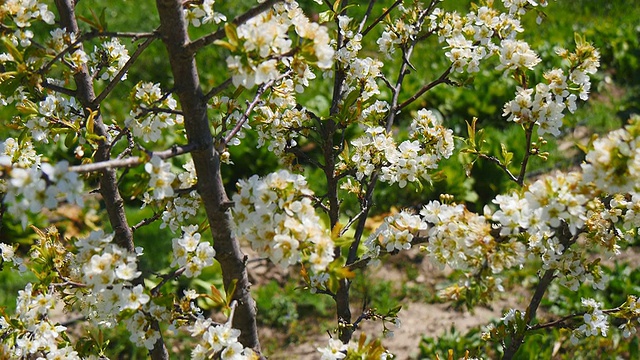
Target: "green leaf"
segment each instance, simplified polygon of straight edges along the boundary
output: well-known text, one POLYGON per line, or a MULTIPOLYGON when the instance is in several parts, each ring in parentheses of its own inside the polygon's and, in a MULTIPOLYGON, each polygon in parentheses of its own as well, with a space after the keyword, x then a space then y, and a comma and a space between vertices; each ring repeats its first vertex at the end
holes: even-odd
POLYGON ((13 42, 6 37, 2 36, 0 40, 4 46, 8 51, 16 62, 21 63, 25 62, 24 61, 23 57, 22 52, 18 50, 16 46, 14 46, 13 42))
POLYGON ((0 93, 3 94, 7 95, 15 93, 18 87, 22 84, 22 80, 25 78, 24 74, 22 74, 16 73, 17 76, 9 78, 8 80, 4 80, 0 85, 0 93))
POLYGON ((76 142, 77 137, 77 133, 73 132, 69 132, 66 134, 65 141, 65 145, 67 148, 71 148, 76 142))
POLYGON ((213 285, 210 286, 211 294, 206 296, 211 299, 216 305, 217 306, 222 306, 226 304, 225 300, 219 290, 213 285))
POLYGON ((468 139, 470 144, 472 148, 475 148, 476 130, 476 125, 477 119, 475 116, 470 124, 468 121, 465 121, 467 125, 468 139))
POLYGON ((640 358, 640 346, 639 341, 637 336, 634 336, 629 345, 629 358, 631 359, 635 358, 636 359, 640 358))
POLYGON ((476 132, 476 139, 477 143, 476 145, 478 150, 481 151, 482 146, 485 144, 484 136, 485 134, 485 129, 481 129, 476 132))
POLYGON ((577 32, 575 32, 574 35, 574 40, 576 44, 577 47, 579 47, 585 44, 586 42, 584 37, 582 36, 577 32))
POLYGON ((239 46, 239 39, 237 33, 237 27, 232 23, 225 23, 224 27, 225 33, 228 39, 229 39, 229 43, 235 47, 239 46))
POLYGON ((91 111, 87 119, 86 126, 88 133, 93 134, 94 132, 95 117, 98 115, 98 111, 91 111))
POLYGON ((98 145, 99 144, 106 140, 104 136, 100 136, 93 133, 87 133, 86 136, 86 138, 90 143, 98 145))
POLYGON ((233 299, 234 293, 235 293, 238 280, 239 279, 233 279, 229 285, 226 290, 226 304, 228 307, 233 299))
POLYGON ((332 8, 333 12, 337 14, 339 12, 341 0, 336 0, 333 5, 332 8))
POLYGON ((21 144, 22 144, 29 133, 29 129, 27 128, 25 128, 20 134, 18 137, 18 143, 21 144))
POLYGON ((505 144, 503 143, 501 143, 501 153, 503 160, 503 164, 504 166, 508 166, 512 161, 513 157, 514 154, 511 152, 509 152, 505 144))
POLYGON ((213 45, 217 45, 225 48, 233 52, 236 51, 237 47, 226 41, 222 40, 215 40, 213 45))
POLYGON ((325 23, 329 22, 333 22, 335 18, 335 13, 331 10, 326 10, 328 11, 321 12, 318 16, 318 23, 322 24, 325 23))
POLYGON ((393 317, 397 316, 397 315, 402 308, 402 305, 397 305, 388 311, 387 316, 391 316, 393 317))
POLYGON ((108 27, 107 24, 106 18, 106 14, 105 12, 106 8, 103 8, 101 12, 99 17, 99 21, 101 25, 103 30, 106 31, 108 27))
POLYGON ((355 277, 355 273, 347 267, 342 267, 340 268, 336 268, 335 271, 335 275, 340 279, 352 279, 355 277))

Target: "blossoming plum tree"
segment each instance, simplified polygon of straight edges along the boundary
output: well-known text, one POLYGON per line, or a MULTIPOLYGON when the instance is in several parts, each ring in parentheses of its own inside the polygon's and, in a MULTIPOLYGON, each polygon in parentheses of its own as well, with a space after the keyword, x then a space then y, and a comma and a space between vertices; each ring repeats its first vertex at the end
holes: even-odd
POLYGON ((589 96, 590 78, 600 64, 597 50, 577 34, 575 50, 557 50, 563 67, 546 70, 540 79, 531 75, 542 60, 520 36, 523 16, 547 4, 530 0, 485 1, 465 14, 446 10, 441 1, 388 1, 380 12, 373 0, 361 6, 346 0, 308 2, 304 8, 316 11, 317 22, 295 0, 262 0, 241 14, 220 13, 214 1, 155 0, 159 20, 144 32, 125 32, 107 28, 104 17, 78 13, 75 0, 5 0, 0 7, 0 99, 5 117, 0 146, 2 222, 18 221, 25 230, 37 212, 70 204, 88 210, 97 192, 108 225, 67 239, 53 225, 43 230, 32 226, 38 238, 24 259, 14 244, 0 244, 2 266, 33 272, 38 280, 18 292, 16 313, 0 316, 1 353, 12 358, 95 358, 107 355, 99 345, 80 347, 50 315, 59 302, 84 316, 88 327, 112 327, 119 322, 127 323, 132 343, 148 349, 151 359, 169 359, 165 338, 182 330, 199 340, 190 353, 193 358, 249 359, 262 357, 256 324, 256 306, 251 296, 243 245, 282 267, 298 266, 309 291, 336 300, 336 336, 318 349, 322 359, 391 357, 376 340, 351 342, 360 323, 373 318, 398 326, 398 308, 384 314, 368 308, 354 317, 350 307, 350 285, 357 270, 418 244, 430 259, 465 273, 459 284, 443 290, 443 298, 487 303, 501 289, 504 271, 541 262, 538 284, 526 309, 511 309, 498 325, 488 330, 485 338, 503 342, 503 358, 511 359, 531 331, 550 326, 573 326, 572 341, 609 333, 609 316, 619 318, 625 338, 636 332, 640 306, 634 293, 616 309, 604 309, 595 299, 583 299, 584 311, 548 324, 536 322, 535 315, 549 285, 554 280, 573 290, 585 283, 601 290, 608 279, 586 249, 597 249, 608 257, 618 255, 621 244, 635 239, 640 225, 640 120, 595 141, 579 170, 549 174, 528 184, 527 168, 530 157, 545 157, 539 146, 548 137, 561 135, 563 117, 589 96), (499 64, 495 69, 514 79, 518 86, 513 99, 504 105, 505 121, 520 127, 525 134, 524 155, 517 165, 507 148, 500 157, 486 152, 474 118, 460 149, 471 157, 495 163, 520 189, 495 197, 493 207, 476 214, 446 194, 418 209, 407 209, 388 217, 370 234, 365 229, 375 192, 383 186, 405 186, 432 182, 440 161, 454 154, 454 135, 440 116, 430 109, 409 110, 417 99, 436 86, 456 86, 465 75, 477 73, 492 57, 499 64), (228 149, 239 145, 248 133, 279 158, 281 170, 261 177, 256 175, 237 183, 237 192, 229 196, 223 185, 222 167, 241 167, 244 159, 233 159, 228 149), (136 230, 156 221, 173 233, 170 271, 156 284, 144 280, 157 269, 139 268, 144 251, 136 240, 136 230), (164 90, 156 78, 128 81, 129 70, 142 66, 140 56, 155 42, 164 43, 173 86, 164 90), (191 288, 179 294, 164 291, 165 284, 180 277, 197 277, 216 260, 220 265, 226 294, 200 294, 191 288), (417 73, 411 62, 413 53, 435 36, 451 66, 438 75, 417 73), (228 73, 209 88, 200 82, 204 69, 195 56, 211 47, 223 55, 228 73), (219 324, 206 316, 195 301, 205 295, 225 305, 228 321, 219 324), (141 204, 155 209, 154 216, 136 225, 129 224, 126 204, 141 204), (303 94, 324 88, 329 102, 325 112, 307 105, 303 94), (303 174, 306 167, 321 171, 325 180, 314 193, 303 174), (125 189, 122 180, 130 169, 142 168, 135 190, 125 189), (409 77, 429 80, 416 92, 408 95, 403 86, 409 77), (126 119, 108 118, 109 106, 131 108, 126 119), (116 88, 129 87, 130 98, 118 98, 116 88), (345 198, 355 199, 357 210, 346 208, 345 198), (200 236, 208 227, 214 244, 200 236), (205 209, 206 221, 197 217, 199 207, 205 209))

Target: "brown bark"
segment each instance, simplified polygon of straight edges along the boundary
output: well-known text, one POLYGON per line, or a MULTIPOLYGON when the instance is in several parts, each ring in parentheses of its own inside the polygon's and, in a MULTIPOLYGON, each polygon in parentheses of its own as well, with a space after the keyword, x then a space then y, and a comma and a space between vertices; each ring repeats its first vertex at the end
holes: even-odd
POLYGON ((256 307, 249 291, 250 284, 248 280, 245 263, 245 257, 240 248, 237 239, 232 235, 230 218, 227 209, 229 201, 223 186, 220 170, 220 157, 214 146, 214 142, 209 126, 205 97, 200 86, 194 54, 188 50, 190 42, 182 11, 182 0, 156 0, 161 25, 160 30, 161 38, 167 49, 175 84, 175 92, 179 98, 183 113, 185 127, 189 143, 194 145, 196 149, 191 153, 198 178, 198 190, 204 205, 214 240, 214 248, 222 269, 225 288, 237 279, 237 288, 233 297, 238 304, 233 320, 233 326, 241 331, 240 342, 245 346, 260 352, 256 323, 256 307))

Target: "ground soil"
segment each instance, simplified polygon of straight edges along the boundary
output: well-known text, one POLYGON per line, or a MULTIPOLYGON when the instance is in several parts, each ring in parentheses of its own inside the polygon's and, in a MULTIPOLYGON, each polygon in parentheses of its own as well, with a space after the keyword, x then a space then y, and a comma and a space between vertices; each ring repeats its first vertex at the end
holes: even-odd
MULTIPOLYGON (((403 307, 399 314, 402 326, 394 331, 393 337, 383 339, 382 344, 398 359, 417 359, 421 337, 437 337, 454 327, 459 333, 464 333, 470 329, 488 324, 492 320, 502 317, 505 309, 518 306, 523 297, 521 293, 497 298, 492 307, 476 307, 472 312, 454 309, 450 304, 427 301, 403 301, 403 307)), ((397 283, 410 281, 414 285, 433 290, 444 281, 450 270, 446 269, 441 270, 426 258, 421 256, 417 248, 405 253, 397 254, 396 258, 368 272, 369 281, 385 280, 397 283), (401 264, 418 267, 419 275, 412 280, 408 280, 406 270, 402 268, 401 264)), ((263 343, 277 341, 282 343, 280 347, 271 346, 267 355, 270 360, 295 360, 318 359, 321 357, 316 347, 326 346, 330 335, 318 328, 301 336, 296 336, 296 342, 288 342, 289 338, 283 336, 282 332, 268 327, 262 327, 259 332, 263 343)), ((382 337, 382 324, 378 321, 365 321, 353 338, 358 339, 360 332, 377 337, 382 337)), ((267 269, 267 264, 255 268, 250 272, 256 275, 267 275, 282 278, 276 269, 267 269)), ((360 306, 352 303, 352 312, 356 317, 360 312, 360 306)))

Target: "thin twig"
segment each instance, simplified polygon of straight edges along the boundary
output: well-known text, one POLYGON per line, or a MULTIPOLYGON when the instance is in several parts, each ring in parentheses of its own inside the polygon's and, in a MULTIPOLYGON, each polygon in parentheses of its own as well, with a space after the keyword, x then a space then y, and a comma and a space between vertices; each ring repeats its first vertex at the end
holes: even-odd
POLYGON ((217 86, 213 88, 208 92, 204 95, 205 100, 208 101, 219 93, 226 89, 228 87, 232 84, 232 78, 227 78, 224 82, 217 86))
POLYGON ((354 330, 358 330, 357 329, 360 323, 364 320, 368 320, 372 319, 376 317, 376 313, 371 309, 365 309, 360 315, 353 323, 352 326, 354 330))
POLYGON ((263 93, 273 85, 277 81, 287 76, 292 72, 290 70, 280 75, 278 78, 269 81, 261 85, 258 89, 252 101, 248 105, 246 110, 240 120, 238 120, 234 127, 225 137, 222 145, 226 146, 241 129, 244 125, 248 119, 255 106, 257 106, 263 93))
POLYGON ((531 150, 531 142, 533 130, 535 126, 535 123, 531 123, 525 130, 526 138, 526 150, 521 166, 520 172, 516 182, 521 186, 523 186, 526 172, 527 165, 530 157, 532 155, 531 150))
POLYGON ((292 147, 285 148, 285 152, 291 153, 295 155, 296 157, 301 158, 305 161, 306 161, 318 168, 323 168, 323 165, 318 161, 314 159, 305 153, 300 147, 296 146, 292 147))
POLYGON ((365 214, 365 209, 362 209, 359 213, 350 219, 349 221, 340 232, 339 235, 339 237, 343 236, 353 223, 358 220, 361 216, 365 214))
POLYGON ((364 27, 373 9, 375 2, 375 0, 370 0, 368 6, 368 7, 361 21, 358 29, 358 33, 362 33, 364 27))
POLYGON ((131 226, 132 232, 134 232, 138 229, 143 226, 149 225, 157 220, 162 216, 163 212, 155 212, 152 217, 146 218, 144 219, 135 225, 131 226))
POLYGON ((137 156, 124 159, 116 159, 93 163, 80 165, 69 167, 69 171, 80 173, 94 172, 106 169, 110 169, 136 166, 146 162, 148 158, 155 156, 165 159, 188 153, 196 149, 196 145, 188 144, 183 146, 174 146, 167 150, 154 152, 150 152, 147 157, 139 157, 137 156))
POLYGON ((153 288, 152 288, 150 292, 154 297, 158 295, 160 288, 166 284, 168 282, 179 277, 180 276, 185 272, 186 268, 184 267, 180 267, 171 273, 164 275, 157 275, 162 278, 162 281, 157 285, 153 288))
POLYGON ((45 80, 42 82, 42 86, 49 89, 69 96, 74 97, 77 95, 77 91, 53 84, 45 80))
POLYGON ((145 38, 153 38, 157 37, 157 33, 152 31, 153 32, 104 32, 94 31, 86 34, 89 36, 85 37, 88 39, 96 37, 100 37, 123 38, 130 38, 134 41, 145 38))
POLYGON ((141 106, 141 110, 145 113, 143 114, 150 113, 164 113, 176 115, 183 115, 183 112, 179 110, 170 109, 166 108, 152 107, 147 107, 141 106))
POLYGON ((391 12, 392 10, 403 2, 403 0, 397 0, 384 12, 371 24, 361 33, 363 37, 369 32, 391 12))
POLYGON ((74 318, 68 319, 59 323, 60 325, 65 327, 69 327, 79 322, 85 321, 88 318, 85 316, 79 316, 74 318))
POLYGON ((417 92, 412 96, 403 102, 398 106, 398 110, 401 110, 412 103, 425 93, 433 88, 438 85, 443 83, 448 84, 450 83, 449 76, 452 70, 452 64, 439 78, 424 86, 417 92))
POLYGON ((74 42, 70 44, 42 67, 38 70, 38 74, 45 74, 51 67, 56 62, 62 58, 66 54, 74 50, 83 42, 91 39, 97 37, 112 37, 133 38, 134 40, 144 38, 153 37, 158 36, 153 32, 138 33, 130 32, 106 32, 92 31, 79 36, 74 42))
POLYGON ((511 180, 519 184, 519 179, 509 170, 507 166, 502 163, 497 157, 481 153, 478 153, 477 155, 496 164, 499 167, 505 171, 505 172, 511 180))

